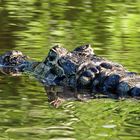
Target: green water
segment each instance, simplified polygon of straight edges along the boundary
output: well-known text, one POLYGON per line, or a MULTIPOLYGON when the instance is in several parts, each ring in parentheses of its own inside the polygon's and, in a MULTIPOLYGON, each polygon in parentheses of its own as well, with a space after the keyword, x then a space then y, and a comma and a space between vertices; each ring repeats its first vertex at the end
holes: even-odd
MULTIPOLYGON (((0 54, 12 49, 19 50, 36 60, 42 60, 46 55, 51 47, 56 44, 60 44, 69 50, 71 50, 78 46, 89 43, 92 45, 96 53, 101 56, 122 64, 131 71, 140 72, 140 0, 54 0, 0 0, 0 54)), ((130 99, 123 101, 119 101, 111 99, 95 99, 88 102, 68 101, 58 108, 57 109, 49 105, 43 86, 37 81, 34 78, 24 75, 20 77, 11 77, 0 74, 0 140, 140 140, 140 103, 138 100, 130 99)))

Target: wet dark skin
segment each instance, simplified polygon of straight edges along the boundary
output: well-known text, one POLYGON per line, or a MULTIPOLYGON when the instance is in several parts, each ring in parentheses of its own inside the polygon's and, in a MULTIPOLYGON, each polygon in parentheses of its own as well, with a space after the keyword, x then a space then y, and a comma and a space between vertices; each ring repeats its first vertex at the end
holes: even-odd
POLYGON ((54 46, 50 51, 45 59, 41 62, 36 62, 29 60, 27 56, 23 55, 21 51, 10 51, 0 56, 0 62, 1 66, 0 69, 2 73, 11 75, 15 76, 20 74, 24 72, 28 73, 32 73, 45 87, 48 93, 50 103, 57 107, 65 100, 70 100, 68 99, 76 100, 80 100, 91 99, 97 97, 99 92, 107 97, 114 98, 134 97, 139 98, 140 96, 140 77, 137 73, 127 71, 122 65, 115 63, 95 55, 93 50, 90 45, 84 45, 86 46, 81 46, 72 51, 73 52, 68 52, 66 49, 59 46, 54 46), (56 87, 62 88, 62 91, 55 91, 55 95, 51 89, 56 87), (71 94, 68 90, 72 92, 71 94))

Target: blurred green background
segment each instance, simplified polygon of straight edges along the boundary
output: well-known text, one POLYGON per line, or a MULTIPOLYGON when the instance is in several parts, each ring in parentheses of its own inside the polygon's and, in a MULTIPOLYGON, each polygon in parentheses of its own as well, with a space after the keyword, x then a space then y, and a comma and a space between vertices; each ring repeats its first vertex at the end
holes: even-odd
MULTIPOLYGON (((97 54, 113 61, 121 63, 128 69, 132 71, 139 72, 140 70, 140 38, 140 0, 15 0, 0 0, 0 52, 1 54, 9 50, 19 50, 36 60, 42 60, 47 54, 50 48, 55 44, 59 44, 68 49, 71 50, 78 46, 85 44, 91 44, 97 54)), ((140 116, 139 101, 133 100, 119 101, 107 99, 98 99, 87 102, 89 103, 75 102, 67 102, 57 109, 53 108, 48 104, 44 89, 41 84, 31 77, 24 75, 21 77, 9 77, 1 74, 0 79, 0 140, 83 140, 140 140, 140 116)))

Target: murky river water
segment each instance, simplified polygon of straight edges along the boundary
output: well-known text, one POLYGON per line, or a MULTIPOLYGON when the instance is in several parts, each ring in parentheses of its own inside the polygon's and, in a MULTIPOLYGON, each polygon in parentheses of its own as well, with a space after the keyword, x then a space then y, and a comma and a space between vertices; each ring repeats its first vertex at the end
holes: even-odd
MULTIPOLYGON (((140 1, 138 0, 88 0, 33 0, 0 0, 0 54, 12 49, 19 50, 36 60, 42 60, 46 55, 51 47, 55 44, 61 44, 68 49, 71 50, 78 46, 89 43, 92 45, 98 55, 102 56, 122 64, 128 69, 139 73, 140 69, 140 1)), ((56 109, 49 104, 43 86, 36 80, 28 76, 24 75, 20 77, 10 77, 0 74, 0 140, 140 140, 140 103, 138 100, 130 99, 123 101, 119 101, 111 99, 95 99, 85 103, 83 102, 72 101, 66 102, 60 107, 56 109)))

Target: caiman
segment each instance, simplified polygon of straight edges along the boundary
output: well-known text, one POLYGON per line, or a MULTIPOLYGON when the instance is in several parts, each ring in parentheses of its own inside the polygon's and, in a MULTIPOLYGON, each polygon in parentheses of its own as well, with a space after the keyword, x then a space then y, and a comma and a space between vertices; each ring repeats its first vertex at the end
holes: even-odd
POLYGON ((89 98, 94 98, 101 94, 111 98, 118 98, 133 97, 140 98, 140 75, 134 72, 130 72, 121 65, 108 60, 103 58, 96 55, 90 45, 86 45, 78 47, 70 52, 63 48, 58 45, 51 48, 49 52, 47 57, 41 62, 37 62, 30 60, 27 56, 23 55, 21 51, 10 51, 0 56, 0 63, 1 67, 0 69, 2 73, 7 74, 14 75, 18 75, 25 72, 30 73, 38 79, 44 85, 48 95, 49 100, 53 104, 57 106, 62 100, 60 99, 72 99, 81 100, 89 98))

